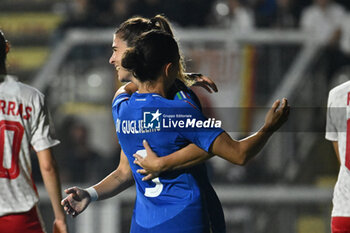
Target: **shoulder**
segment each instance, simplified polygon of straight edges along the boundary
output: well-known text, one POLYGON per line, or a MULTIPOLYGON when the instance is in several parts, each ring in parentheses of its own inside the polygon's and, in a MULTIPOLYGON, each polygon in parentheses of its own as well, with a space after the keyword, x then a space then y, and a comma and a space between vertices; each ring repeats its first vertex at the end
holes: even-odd
POLYGON ((187 99, 191 99, 192 96, 191 95, 189 91, 191 89, 186 89, 188 90, 181 90, 177 92, 176 93, 174 97, 174 100, 180 100, 187 99))
MULTIPOLYGON (((350 91, 350 81, 345 82, 337 86, 330 90, 328 98, 329 105, 334 102, 340 102, 337 100, 342 100, 347 97, 347 96, 350 91)), ((342 102, 344 102, 344 104, 347 104, 343 101, 339 101, 342 102)))
POLYGON ((36 100, 43 101, 45 97, 43 93, 42 93, 37 89, 32 86, 23 83, 17 80, 17 78, 13 76, 8 76, 7 78, 7 82, 9 86, 12 90, 16 90, 19 94, 19 97, 26 100, 31 100, 35 99, 36 100))
POLYGON ((182 91, 178 91, 180 92, 177 92, 173 99, 167 99, 158 95, 152 96, 152 100, 151 103, 154 104, 160 104, 164 107, 184 108, 188 108, 189 107, 193 108, 198 109, 197 105, 194 102, 188 95, 189 94, 182 91))
POLYGON ((196 105, 200 110, 201 109, 201 105, 198 97, 197 96, 191 89, 187 88, 186 92, 185 90, 178 91, 175 95, 174 98, 174 100, 188 101, 191 102, 191 103, 196 105))
POLYGON ((350 91, 350 81, 346 81, 348 82, 345 82, 335 87, 330 90, 329 95, 334 95, 338 93, 342 94, 350 91))
POLYGON ((200 108, 197 105, 192 99, 188 98, 184 99, 178 100, 180 99, 169 100, 174 107, 179 108, 188 109, 190 111, 196 111, 200 112, 200 108))
POLYGON ((117 107, 117 109, 120 105, 122 103, 129 100, 131 96, 130 94, 126 93, 121 93, 121 94, 117 92, 115 95, 115 96, 112 102, 112 106, 113 108, 117 107))

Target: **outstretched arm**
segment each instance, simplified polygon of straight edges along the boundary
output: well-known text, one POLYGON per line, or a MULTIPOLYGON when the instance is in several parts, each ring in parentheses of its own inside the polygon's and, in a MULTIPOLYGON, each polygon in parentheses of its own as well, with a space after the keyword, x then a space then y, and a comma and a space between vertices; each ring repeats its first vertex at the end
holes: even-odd
POLYGON ((206 152, 195 145, 191 144, 184 148, 169 155, 163 157, 159 157, 152 151, 147 142, 144 142, 144 146, 147 152, 147 156, 144 158, 136 154, 134 155, 135 159, 134 163, 135 163, 142 167, 138 172, 146 175, 143 180, 148 180, 166 170, 178 169, 192 166, 202 162, 207 159, 211 158, 213 153, 235 164, 244 165, 259 152, 266 143, 271 135, 275 131, 287 120, 289 113, 289 108, 287 100, 284 99, 280 108, 279 109, 280 102, 279 100, 274 103, 272 107, 268 112, 265 118, 265 124, 258 132, 244 139, 238 141, 234 140, 225 132, 219 135, 214 141, 210 149, 211 154, 206 152))
POLYGON ((281 127, 281 126, 288 118, 290 108, 286 99, 283 99, 280 109, 280 100, 275 101, 271 108, 268 112, 265 118, 265 124, 259 131, 252 135, 246 138, 239 141, 234 140, 225 132, 218 136, 214 141, 210 149, 211 152, 235 164, 244 165, 260 151, 274 132, 281 127))
MULTIPOLYGON (((121 153, 120 162, 117 169, 111 173, 99 183, 91 187, 97 195, 98 200, 102 200, 116 195, 133 185, 134 182, 131 170, 126 156, 122 150, 121 153)), ((66 212, 74 217, 78 215, 86 209, 90 203, 92 198, 88 192, 84 189, 77 187, 73 187, 65 190, 68 196, 60 202, 63 205, 66 212)))
POLYGON ((37 152, 37 155, 42 176, 46 189, 49 195, 54 213, 55 218, 54 225, 54 233, 66 233, 68 232, 66 223, 65 216, 63 209, 60 204, 60 200, 62 199, 60 181, 57 167, 56 162, 52 154, 50 149, 46 149, 41 151, 37 152))

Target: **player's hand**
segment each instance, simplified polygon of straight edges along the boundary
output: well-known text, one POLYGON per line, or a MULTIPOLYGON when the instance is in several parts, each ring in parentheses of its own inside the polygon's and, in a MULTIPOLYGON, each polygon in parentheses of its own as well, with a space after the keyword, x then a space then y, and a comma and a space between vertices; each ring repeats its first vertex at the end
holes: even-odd
POLYGON ((114 100, 117 96, 125 93, 131 95, 138 90, 138 87, 134 84, 131 82, 129 82, 124 85, 123 85, 117 90, 113 99, 114 100))
POLYGON ((68 231, 67 226, 65 221, 56 219, 53 224, 53 233, 68 233, 68 231))
POLYGON ((125 91, 129 94, 131 95, 132 94, 136 92, 137 90, 138 92, 138 86, 132 82, 128 82, 125 86, 125 91))
POLYGON ((141 179, 144 181, 150 180, 156 177, 158 177, 160 172, 162 172, 162 167, 160 162, 160 158, 158 156, 155 152, 153 152, 148 143, 146 140, 143 140, 143 145, 146 150, 147 155, 144 159, 141 155, 135 154, 133 155, 135 159, 134 162, 136 164, 143 168, 144 169, 138 169, 137 172, 143 175, 145 175, 146 176, 141 179))
POLYGON ((290 109, 290 107, 286 98, 282 98, 282 104, 280 100, 276 100, 273 104, 271 108, 266 115, 265 120, 264 130, 266 131, 273 132, 279 129, 287 120, 289 115, 290 109))
POLYGON ((73 187, 65 190, 64 190, 67 195, 68 193, 68 196, 61 201, 61 205, 63 206, 66 213, 75 217, 85 210, 91 201, 91 198, 87 191, 78 187, 73 187))
POLYGON ((218 92, 217 86, 216 85, 213 80, 212 80, 208 77, 201 74, 192 74, 190 75, 194 78, 195 84, 194 82, 193 86, 199 86, 205 89, 210 93, 214 92, 218 92))

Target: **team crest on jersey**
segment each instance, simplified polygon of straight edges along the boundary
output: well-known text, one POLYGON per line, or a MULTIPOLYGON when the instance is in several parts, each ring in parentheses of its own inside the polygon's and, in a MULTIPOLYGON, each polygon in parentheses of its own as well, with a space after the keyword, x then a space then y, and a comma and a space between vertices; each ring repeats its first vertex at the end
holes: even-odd
POLYGON ((151 111, 144 111, 143 114, 143 128, 146 129, 160 129, 161 127, 161 123, 162 113, 159 112, 159 109, 157 109, 157 110, 153 112, 151 111))

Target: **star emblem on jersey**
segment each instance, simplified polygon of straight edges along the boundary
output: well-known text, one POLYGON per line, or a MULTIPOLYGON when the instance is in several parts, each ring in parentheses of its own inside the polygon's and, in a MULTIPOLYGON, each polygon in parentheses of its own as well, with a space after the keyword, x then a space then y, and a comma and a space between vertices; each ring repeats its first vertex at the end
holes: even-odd
POLYGON ((143 117, 144 129, 160 129, 161 124, 160 117, 163 114, 159 112, 159 110, 158 108, 155 112, 151 111, 144 111, 143 113, 143 117))
POLYGON ((156 109, 158 110, 154 113, 151 113, 151 114, 153 117, 151 121, 152 122, 155 120, 159 121, 159 116, 163 115, 161 114, 163 113, 159 113, 159 109, 156 109))

